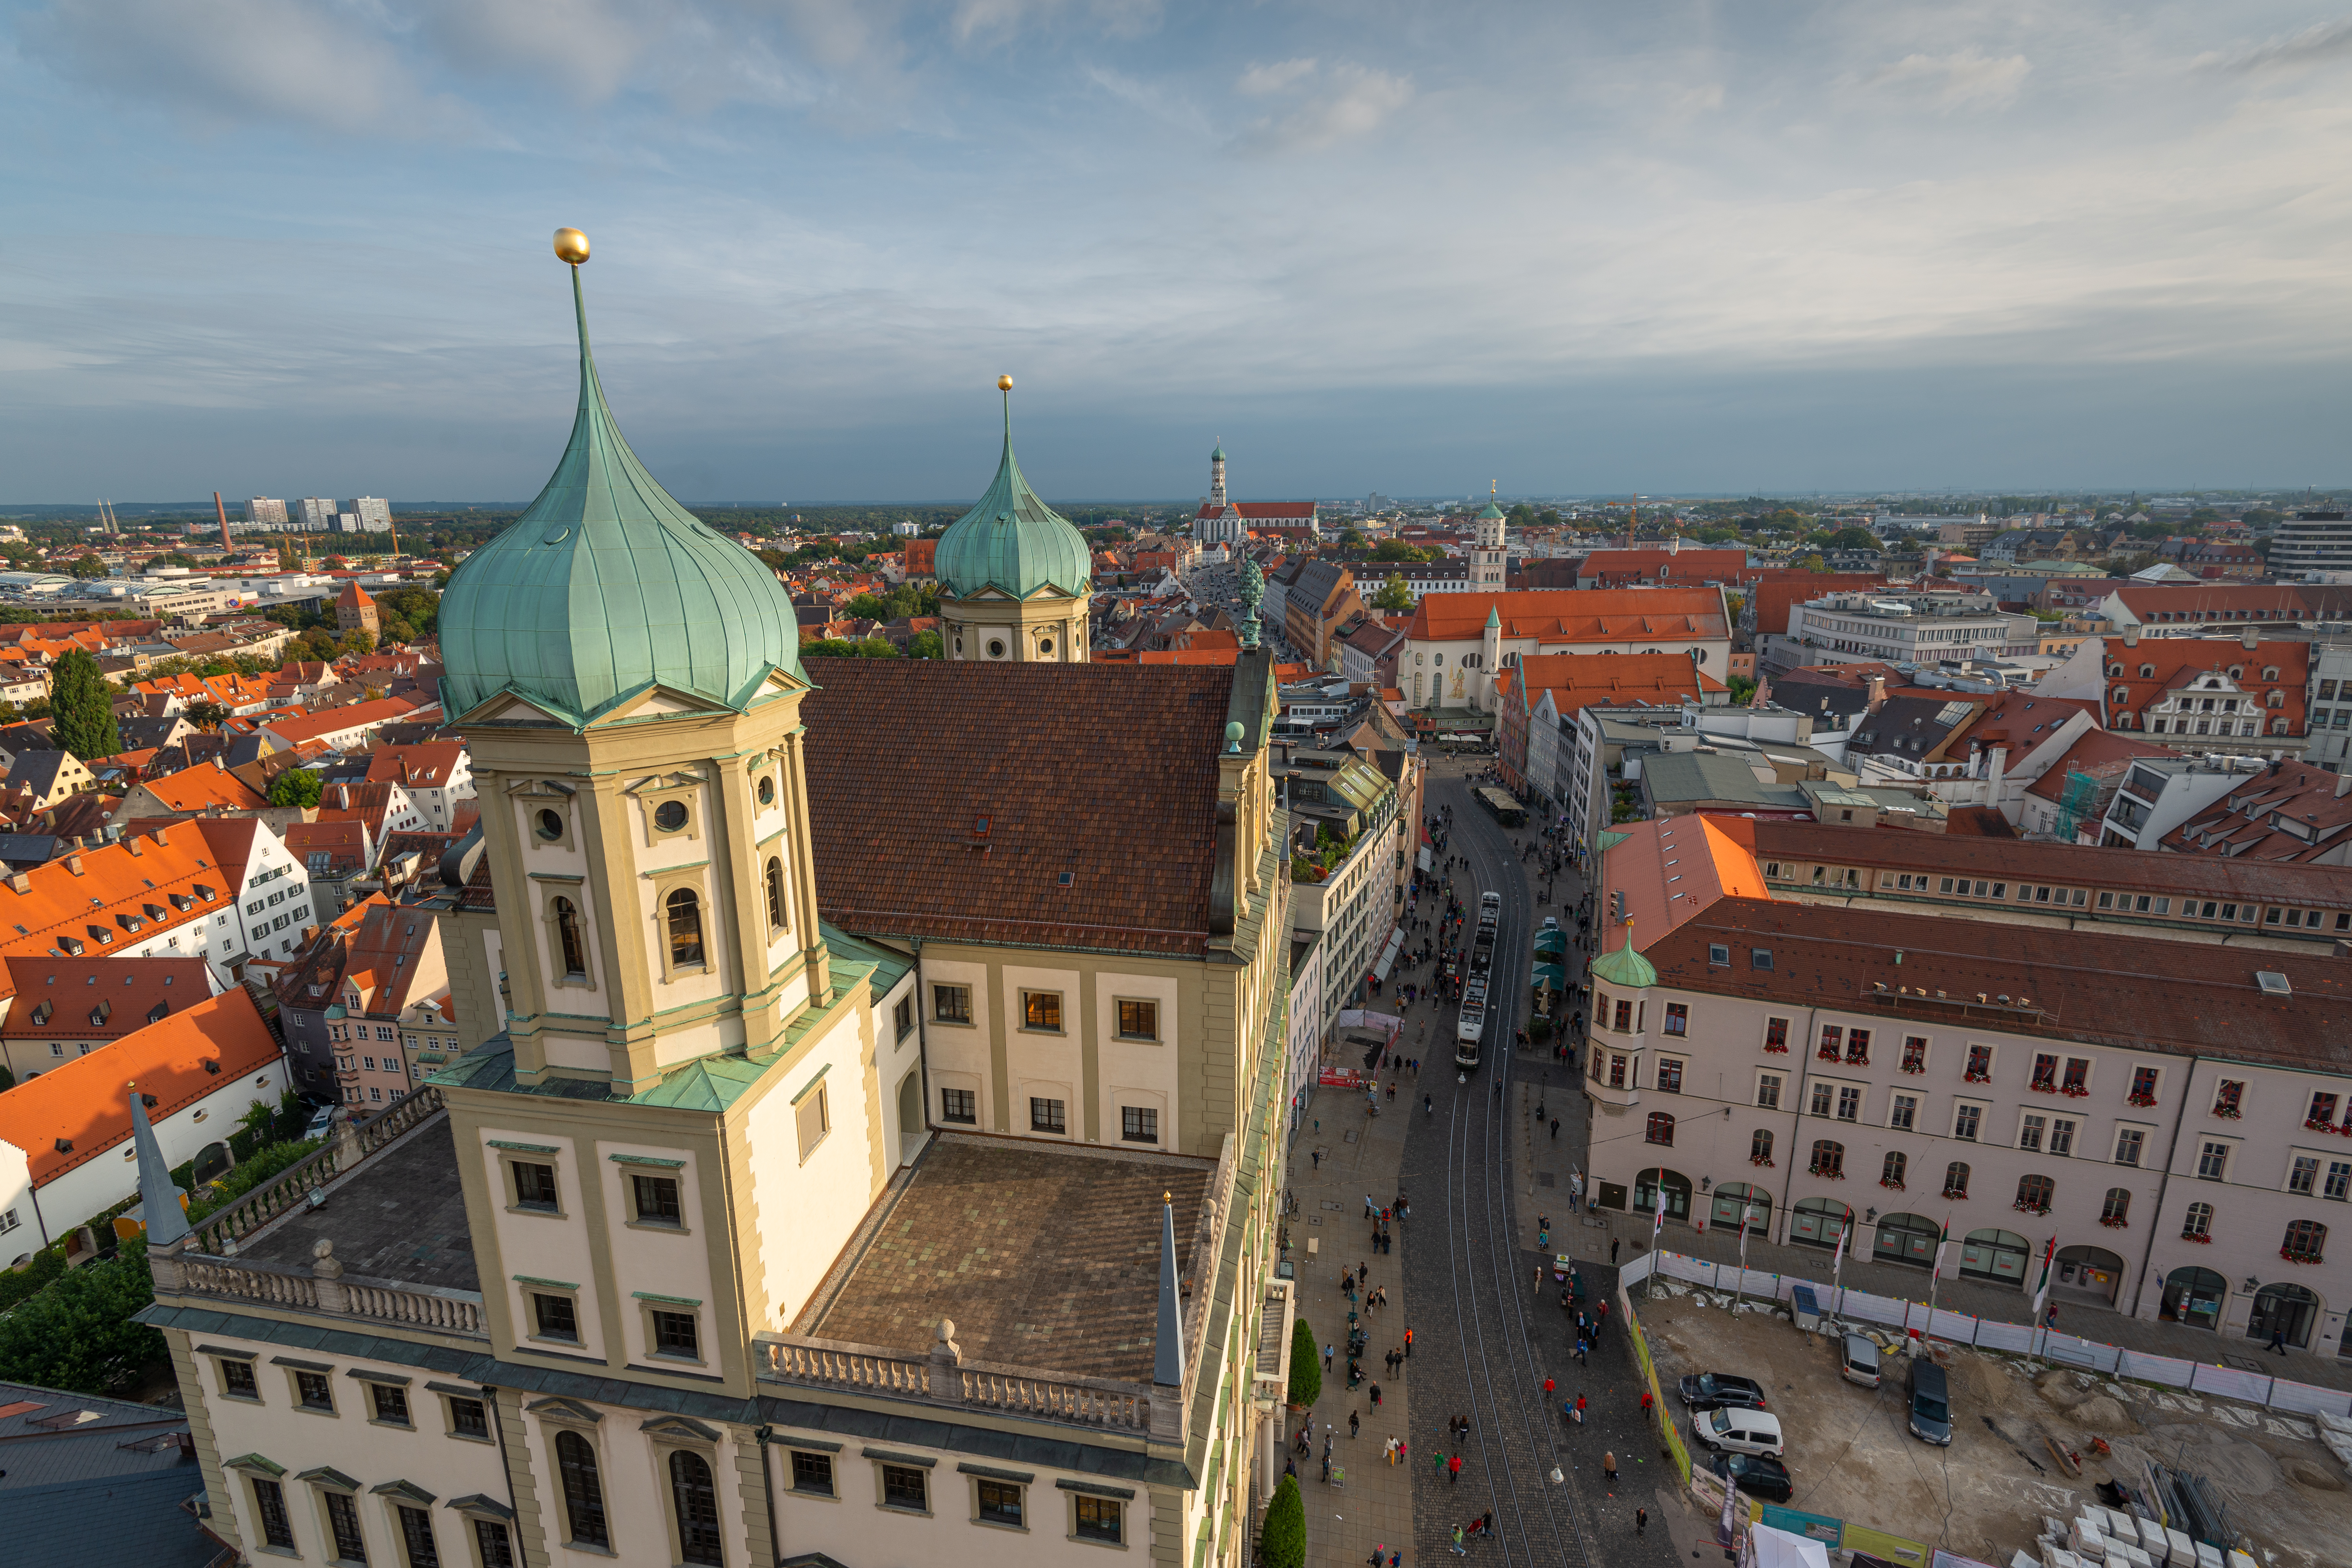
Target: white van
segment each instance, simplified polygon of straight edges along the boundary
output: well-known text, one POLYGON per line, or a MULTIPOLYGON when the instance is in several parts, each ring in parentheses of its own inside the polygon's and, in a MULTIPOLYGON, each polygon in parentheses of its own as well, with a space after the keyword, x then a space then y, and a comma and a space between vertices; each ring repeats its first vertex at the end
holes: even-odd
POLYGON ((1694 1414, 1691 1424, 1692 1436, 1703 1447, 1722 1452, 1781 1457, 1785 1451, 1781 1428, 1777 1415, 1752 1409, 1720 1408, 1694 1414))

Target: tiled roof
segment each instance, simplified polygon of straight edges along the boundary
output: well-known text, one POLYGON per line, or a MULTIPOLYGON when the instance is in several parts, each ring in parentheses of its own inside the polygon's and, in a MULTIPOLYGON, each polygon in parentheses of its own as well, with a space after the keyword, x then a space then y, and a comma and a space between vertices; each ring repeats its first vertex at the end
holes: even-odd
POLYGON ((267 805, 267 800, 233 773, 215 766, 207 765, 191 768, 146 782, 144 788, 169 809, 196 815, 216 805, 225 810, 257 810, 267 805))
POLYGON ((1490 614, 1499 616, 1503 638, 1536 638, 1539 643, 1612 640, 1650 636, 1680 639, 1727 637, 1722 591, 1713 588, 1633 588, 1592 590, 1540 590, 1515 593, 1453 593, 1424 595, 1416 606, 1409 635, 1416 641, 1454 641, 1481 639, 1490 614))
POLYGON ((1785 569, 1759 574, 1756 579, 1742 590, 1748 605, 1754 608, 1756 631, 1760 635, 1787 635, 1792 612, 1801 604, 1835 593, 1889 589, 1895 586, 1881 574, 1864 573, 1817 574, 1799 569, 1785 569))
POLYGON ((1595 551, 1584 557, 1578 569, 1579 583, 1632 579, 1657 582, 1677 579, 1692 583, 1727 580, 1742 573, 1748 564, 1746 550, 1693 550, 1635 549, 1595 551))
POLYGON ((1723 683, 1706 674, 1685 654, 1540 654, 1523 657, 1518 667, 1527 684, 1529 708, 1539 707, 1547 691, 1551 692, 1554 710, 1564 716, 1575 714, 1589 705, 1640 702, 1664 704, 1697 700, 1706 693, 1727 689, 1723 683))
POLYGON ((2282 875, 2288 863, 2329 860, 2342 865, 2347 847, 2346 829, 2352 825, 2352 799, 2338 793, 2345 785, 2340 775, 2300 763, 2282 763, 2251 777, 2207 810, 2165 837, 2163 846, 2206 864, 2216 858, 2242 859, 2266 879, 2282 875))
POLYGON ((1219 754, 1234 675, 1230 668, 819 658, 809 666, 818 689, 803 701, 820 905, 827 920, 858 933, 1198 953, 1207 942, 1219 754))
POLYGON ((83 956, 97 956, 113 943, 147 940, 160 931, 207 921, 212 914, 233 910, 257 824, 253 818, 197 819, 176 823, 112 844, 72 853, 21 874, 22 892, 15 880, 0 884, 0 958, 46 957, 68 940, 84 945, 83 956), (210 901, 194 891, 199 885, 212 889, 210 901))
POLYGON ((1626 894, 1626 913, 1633 921, 1636 944, 1643 945, 1696 917, 1724 897, 1770 899, 1755 858, 1736 836, 1749 826, 1746 818, 1718 819, 1703 814, 1623 824, 1612 830, 1614 839, 1603 854, 1598 883, 1607 908, 1609 895, 1626 894))
MULTIPOLYGON (((1230 507, 1245 520, 1273 523, 1307 523, 1316 519, 1318 503, 1311 501, 1293 502, 1232 502, 1230 507)), ((1196 519, 1210 519, 1223 515, 1225 509, 1202 503, 1196 513, 1196 519)))
POLYGON ((369 754, 366 782, 396 782, 410 787, 447 787, 464 755, 464 743, 453 741, 394 748, 380 747, 369 754))
POLYGON ((2337 959, 2265 950, 2200 949, 2195 965, 2179 963, 2179 949, 2132 935, 1907 914, 1874 901, 1851 906, 1726 899, 1644 951, 1663 986, 1873 1014, 1952 1032, 1986 1027, 2143 1051, 2151 1050, 2341 1072, 2352 1069, 2352 970, 2337 959), (2292 995, 2267 995, 2256 984, 2258 970, 2285 974, 2292 995), (1729 965, 1709 964, 1709 943, 1731 947, 1729 965), (1755 969, 1750 949, 1770 949, 1772 969, 1755 969))
POLYGON ((2288 735, 2303 735, 2310 644, 2302 641, 2258 640, 2253 650, 2246 649, 2242 640, 2222 637, 2140 638, 2135 647, 2116 637, 2102 639, 2107 721, 2117 728, 2146 728, 2147 709, 2200 675, 2242 669, 2233 683, 2254 702, 2245 712, 2259 719, 2265 736, 2278 719, 2288 720, 2288 735), (2266 706, 2268 694, 2274 689, 2283 694, 2280 707, 2266 706), (2264 679, 2265 669, 2276 669, 2276 679, 2264 679))
POLYGON ((0 1034, 11 1038, 47 1038, 62 1037, 109 1039, 123 1037, 146 1025, 154 1010, 179 1011, 212 996, 207 963, 202 957, 105 958, 56 958, 35 954, 6 961, 5 969, 16 997, 0 1034))
POLYGON ((111 1151, 131 1136, 130 1081, 161 1102, 150 1113, 158 1121, 212 1094, 221 1093, 238 1114, 251 1100, 268 1099, 251 1079, 282 1053, 247 992, 240 986, 141 1028, 100 1051, 76 1058, 0 1095, 0 1137, 24 1152, 37 1186, 111 1151))
POLYGON ((2062 800, 2072 776, 2082 773, 2108 783, 2120 779, 2137 757, 2179 759, 2179 752, 2119 733, 2095 729, 2085 731, 2025 791, 2029 795, 2053 802, 2062 800))

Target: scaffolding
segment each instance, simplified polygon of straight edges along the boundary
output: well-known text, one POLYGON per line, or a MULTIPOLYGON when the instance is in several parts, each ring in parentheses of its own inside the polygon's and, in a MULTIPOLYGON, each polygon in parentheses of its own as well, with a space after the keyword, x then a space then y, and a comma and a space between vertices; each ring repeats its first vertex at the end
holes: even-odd
POLYGON ((2098 781, 2089 773, 2070 771, 2063 789, 2053 829, 2054 836, 2061 843, 2076 843, 2079 829, 2086 820, 2095 822, 2100 816, 2098 781))

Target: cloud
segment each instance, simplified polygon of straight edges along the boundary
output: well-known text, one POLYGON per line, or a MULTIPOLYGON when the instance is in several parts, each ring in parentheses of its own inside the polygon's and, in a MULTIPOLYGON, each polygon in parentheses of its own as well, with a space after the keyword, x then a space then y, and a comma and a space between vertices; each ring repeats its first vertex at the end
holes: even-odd
POLYGON ((444 59, 461 69, 520 69, 547 78, 581 103, 602 102, 617 90, 641 57, 646 43, 644 18, 624 18, 607 0, 437 0, 425 9, 424 29, 444 59))
POLYGON ((970 42, 989 34, 1005 37, 1030 26, 1055 23, 1073 12, 1089 18, 1100 31, 1114 37, 1132 37, 1150 30, 1160 17, 1160 0, 957 0, 950 27, 958 42, 970 42))
POLYGON ((1294 58, 1274 63, 1254 65, 1245 69, 1237 80, 1236 90, 1245 95, 1262 96, 1280 91, 1300 79, 1314 72, 1318 62, 1312 57, 1294 58))
POLYGON ((1991 58, 1971 48, 1947 55, 1911 54, 1863 78, 1865 85, 1883 87, 1923 86, 1930 89, 1939 105, 1948 109, 1971 104, 2003 105, 2014 100, 2032 66, 2022 54, 1991 58))
POLYGON ((1309 68, 1286 79, 1312 83, 1307 99, 1289 113, 1266 117, 1248 127, 1233 143, 1240 151, 1266 155, 1322 150, 1370 134, 1415 96, 1412 79, 1345 61, 1322 71, 1316 70, 1312 60, 1302 62, 1309 68))
POLYGON ((2290 37, 2274 40, 2233 55, 2210 53, 2200 56, 2194 64, 2200 68, 2216 69, 2231 74, 2247 74, 2316 64, 2352 54, 2352 18, 2315 24, 2290 37))

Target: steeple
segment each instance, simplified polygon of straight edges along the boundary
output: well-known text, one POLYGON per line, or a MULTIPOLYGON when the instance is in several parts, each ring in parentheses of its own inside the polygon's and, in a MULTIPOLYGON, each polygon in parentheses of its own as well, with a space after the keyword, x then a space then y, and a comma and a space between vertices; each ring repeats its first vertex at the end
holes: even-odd
POLYGON ((135 1081, 129 1085, 142 1214, 150 1247, 161 1247, 185 1237, 192 1233, 180 1203, 180 1195, 147 1114, 144 1098, 135 1081))
POLYGON ((1172 1211, 1172 1193, 1163 1193, 1163 1236, 1153 1381, 1158 1387, 1181 1388, 1183 1383, 1185 1361, 1172 1211))
POLYGON ((948 595, 961 599, 992 589, 1023 601, 1048 588, 1082 599, 1091 591, 1091 554, 1085 540, 1071 524, 1045 503, 1029 486, 1014 455, 1010 426, 1009 394, 1013 379, 1008 375, 998 378, 1003 403, 1003 436, 999 468, 989 489, 940 537, 935 552, 935 571, 948 595))
POLYGON ((1228 505, 1225 469, 1225 457, 1220 440, 1211 453, 1211 488, 1209 500, 1211 506, 1221 510, 1228 505))

